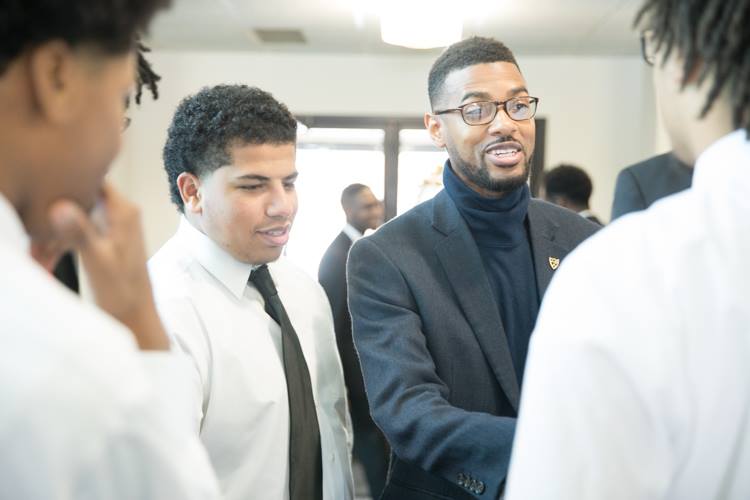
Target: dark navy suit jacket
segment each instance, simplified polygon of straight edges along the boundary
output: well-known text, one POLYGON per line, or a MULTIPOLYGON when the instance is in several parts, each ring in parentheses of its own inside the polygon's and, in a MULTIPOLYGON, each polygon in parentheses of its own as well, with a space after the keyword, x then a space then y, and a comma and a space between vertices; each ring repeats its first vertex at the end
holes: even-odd
POLYGON ((350 410, 354 427, 358 429, 373 426, 367 401, 359 362, 352 339, 350 316, 347 303, 346 264, 347 258, 352 242, 349 236, 342 231, 334 240, 324 254, 319 267, 318 279, 328 297, 332 309, 337 345, 342 363, 349 401, 350 410))
POLYGON ((613 220, 628 213, 647 209, 651 204, 660 199, 691 187, 693 169, 681 162, 669 152, 648 159, 625 168, 618 175, 616 182, 611 218, 613 220))
MULTIPOLYGON (((383 226, 373 234, 358 241, 350 251, 348 266, 349 304, 352 316, 354 341, 359 354, 372 415, 393 448, 392 464, 383 499, 497 498, 501 492, 509 463, 519 400, 519 389, 500 315, 474 239, 451 198, 445 191, 383 226)), ((559 261, 599 227, 574 213, 539 200, 531 200, 526 219, 536 274, 535 285, 542 297, 559 261)))

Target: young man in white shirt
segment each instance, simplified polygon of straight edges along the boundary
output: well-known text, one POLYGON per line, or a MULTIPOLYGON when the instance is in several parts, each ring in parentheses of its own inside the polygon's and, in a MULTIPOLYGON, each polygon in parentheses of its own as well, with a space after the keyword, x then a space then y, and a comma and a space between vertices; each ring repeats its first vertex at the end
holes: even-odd
POLYGON ((183 215, 177 233, 148 262, 160 312, 170 334, 195 363, 190 383, 195 432, 200 435, 219 477, 221 489, 229 500, 260 498, 267 500, 348 500, 352 495, 350 460, 350 426, 341 365, 336 348, 331 311, 322 288, 297 268, 280 258, 297 210, 296 182, 296 121, 287 108, 261 89, 239 85, 223 85, 204 89, 182 101, 174 116, 163 153, 173 201, 183 215))
POLYGON ((649 0, 640 11, 637 24, 643 29, 644 57, 654 68, 654 80, 661 111, 677 157, 686 164, 696 164, 692 188, 656 203, 645 212, 625 216, 581 246, 563 263, 545 298, 532 340, 506 498, 513 500, 594 500, 605 499, 744 500, 750 498, 750 287, 747 263, 750 245, 750 0, 726 1, 649 0))
POLYGON ((205 452, 183 416, 188 400, 183 381, 188 366, 186 360, 169 352, 169 342, 157 315, 148 279, 139 216, 135 208, 102 180, 119 147, 126 98, 132 89, 135 66, 135 38, 165 1, 72 0, 68 2, 21 0, 4 3, 0 31, 0 189, 0 257, 5 267, 0 285, 0 451, 0 497, 16 500, 47 499, 216 499, 218 487, 205 452), (100 308, 85 304, 55 281, 30 255, 31 240, 39 247, 78 250, 100 308))

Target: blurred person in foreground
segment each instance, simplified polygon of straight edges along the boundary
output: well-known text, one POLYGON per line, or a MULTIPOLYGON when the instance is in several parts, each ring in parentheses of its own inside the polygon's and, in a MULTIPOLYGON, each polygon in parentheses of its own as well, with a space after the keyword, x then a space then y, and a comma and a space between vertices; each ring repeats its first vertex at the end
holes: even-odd
POLYGON ((692 188, 660 201, 647 210, 616 221, 569 256, 549 288, 532 339, 509 482, 509 500, 621 499, 744 500, 750 497, 750 281, 747 269, 750 239, 750 0, 649 0, 640 10, 635 22, 642 31, 645 58, 653 67, 655 88, 675 154, 686 164, 696 164, 692 188))
MULTIPOLYGON (((60 257, 61 248, 52 241, 46 247, 32 242, 32 255, 46 268, 50 270, 58 280, 71 290, 77 293, 79 292, 79 276, 75 254, 71 252, 66 252, 60 257)), ((158 83, 161 77, 155 73, 150 63, 146 58, 145 54, 151 50, 138 40, 136 44, 137 62, 137 71, 135 84, 134 97, 136 104, 140 105, 143 93, 144 87, 148 90, 154 100, 158 99, 158 83)), ((127 128, 130 122, 130 118, 126 117, 122 128, 127 128)), ((126 103, 126 108, 130 102, 129 97, 126 103)))
POLYGON ((2 332, 0 342, 0 497, 12 499, 216 499, 218 488, 203 447, 190 431, 189 421, 183 417, 188 404, 184 388, 186 361, 170 352, 168 339, 157 315, 146 270, 140 220, 137 209, 102 180, 120 146, 125 102, 134 85, 136 33, 146 29, 154 13, 168 2, 85 0, 68 1, 19 0, 3 2, 0 30, 0 218, 0 257, 6 267, 0 287, 2 332), (77 250, 88 274, 98 307, 84 303, 50 276, 31 256, 31 241, 39 248, 77 250))

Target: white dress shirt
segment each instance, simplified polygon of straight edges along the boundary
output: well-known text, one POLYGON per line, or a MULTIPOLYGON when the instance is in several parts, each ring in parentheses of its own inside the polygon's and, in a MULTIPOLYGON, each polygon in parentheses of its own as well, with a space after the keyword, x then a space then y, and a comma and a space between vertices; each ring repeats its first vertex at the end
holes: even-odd
POLYGON ((744 131, 737 131, 713 143, 697 160, 693 188, 654 204, 649 210, 623 217, 580 246, 561 266, 545 297, 531 342, 507 492, 508 500, 634 500, 645 499, 698 500, 746 500, 750 498, 750 147, 744 131))
POLYGON ((353 226, 347 222, 344 227, 342 231, 348 236, 353 243, 362 238, 363 234, 353 226))
POLYGON ((182 382, 191 365, 184 356, 166 352, 139 352, 131 333, 113 319, 71 293, 29 257, 29 240, 13 207, 0 194, 0 260, 4 266, 0 288, 0 488, 0 498, 11 500, 63 500, 85 499, 110 500, 218 499, 218 486, 203 448, 192 432, 189 420, 184 416, 190 400, 182 382))
MULTIPOLYGON (((286 382, 281 351, 281 329, 264 310, 264 302, 259 292, 247 283, 253 266, 237 261, 182 217, 177 233, 150 259, 149 266, 159 309, 173 339, 194 361, 194 370, 189 382, 193 397, 192 415, 195 427, 207 449, 218 476, 222 491, 228 500, 264 499, 283 500, 288 498, 289 469, 288 465, 289 413, 286 382)), ((283 259, 268 265, 278 292, 298 336, 309 368, 320 428, 323 468, 324 499, 347 500, 353 495, 350 455, 351 435, 342 369, 336 347, 330 306, 320 286, 283 259)))

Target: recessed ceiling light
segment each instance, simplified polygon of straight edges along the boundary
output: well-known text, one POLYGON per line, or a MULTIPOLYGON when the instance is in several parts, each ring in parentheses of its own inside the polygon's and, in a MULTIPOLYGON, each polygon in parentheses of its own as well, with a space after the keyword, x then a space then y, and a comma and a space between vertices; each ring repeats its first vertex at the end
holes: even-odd
POLYGON ((389 44, 417 49, 426 49, 446 46, 462 39, 463 19, 458 1, 454 0, 383 0, 380 7, 381 37, 384 42, 389 44))

